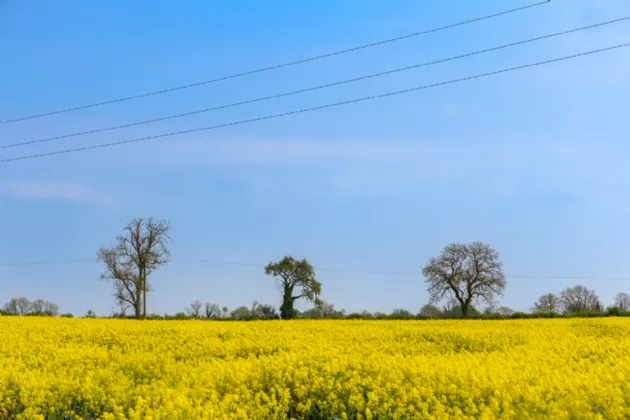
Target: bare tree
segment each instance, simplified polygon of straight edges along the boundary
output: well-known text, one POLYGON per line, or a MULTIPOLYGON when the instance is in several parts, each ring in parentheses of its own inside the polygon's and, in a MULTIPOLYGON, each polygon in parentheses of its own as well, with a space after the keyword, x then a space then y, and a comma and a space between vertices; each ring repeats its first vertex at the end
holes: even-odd
POLYGON ((560 295, 560 299, 562 310, 566 313, 584 312, 595 311, 599 312, 602 308, 600 301, 594 290, 590 290, 580 284, 563 290, 560 295))
POLYGON ((261 304, 255 300, 249 315, 261 319, 278 319, 279 317, 277 313, 275 308, 271 305, 265 304, 261 304))
POLYGON ((335 313, 336 312, 334 306, 334 304, 321 300, 316 302, 316 308, 319 310, 321 318, 328 318, 332 317, 335 313))
POLYGON ((136 318, 146 317, 146 293, 151 290, 147 280, 148 276, 156 269, 168 263, 170 256, 168 246, 170 242, 169 230, 170 226, 168 222, 160 220, 138 218, 133 220, 124 227, 124 234, 117 236, 118 245, 111 248, 101 248, 97 255, 97 260, 105 264, 105 271, 101 276, 101 280, 113 282, 116 300, 120 303, 124 302, 134 309, 136 318))
POLYGON ((505 316, 509 316, 513 314, 514 312, 515 311, 506 306, 502 306, 498 308, 497 313, 500 315, 505 316))
POLYGON ((461 309, 460 304, 456 298, 452 297, 451 297, 442 305, 441 312, 445 314, 449 314, 454 312, 454 311, 458 309, 461 311, 461 309))
POLYGON ((221 316, 221 310, 218 304, 214 303, 206 303, 205 306, 205 317, 208 318, 217 318, 221 316))
POLYGON ((119 307, 120 310, 119 315, 124 318, 128 315, 126 315, 127 310, 131 307, 129 303, 123 300, 117 299, 117 303, 119 307))
POLYGON ((258 301, 254 300, 252 304, 252 306, 250 310, 250 313, 255 315, 257 312, 260 306, 260 304, 258 301))
POLYGON ((44 301, 43 313, 50 316, 55 316, 59 314, 59 306, 56 304, 52 302, 46 301, 44 301))
POLYGON ((18 298, 12 298, 11 300, 4 305, 4 310, 6 313, 15 314, 19 314, 18 302, 18 298))
POLYGON ((194 300, 186 310, 186 313, 190 316, 194 318, 199 318, 202 314, 203 303, 202 302, 198 300, 194 300))
POLYGON ((474 242, 468 245, 456 243, 446 246, 438 258, 432 257, 422 271, 428 285, 428 290, 430 297, 430 303, 437 303, 448 297, 456 299, 461 309, 462 317, 467 317, 472 304, 478 301, 484 301, 489 304, 493 301, 496 296, 501 296, 506 286, 506 281, 498 252, 487 245, 480 242, 474 242))
POLYGON ((538 300, 534 305, 532 309, 533 312, 555 312, 559 311, 561 307, 561 303, 560 298, 552 293, 548 293, 541 296, 538 300))
POLYGON ((20 315, 33 314, 54 316, 59 314, 59 306, 54 303, 40 299, 38 299, 32 302, 25 297, 18 298, 13 298, 4 306, 4 310, 9 313, 20 315))
POLYGON ((614 299, 614 306, 618 307, 623 311, 630 311, 630 295, 622 292, 622 293, 617 294, 614 299))
POLYGON ((42 299, 38 299, 30 303, 30 311, 31 313, 42 314, 44 313, 45 309, 46 302, 42 299))
POLYGON ((17 313, 20 315, 25 315, 29 313, 31 304, 29 300, 25 297, 19 297, 21 298, 17 298, 17 313))
POLYGON ((492 301, 494 302, 490 302, 486 308, 485 307, 482 313, 486 315, 492 315, 498 313, 498 309, 499 301, 492 301))

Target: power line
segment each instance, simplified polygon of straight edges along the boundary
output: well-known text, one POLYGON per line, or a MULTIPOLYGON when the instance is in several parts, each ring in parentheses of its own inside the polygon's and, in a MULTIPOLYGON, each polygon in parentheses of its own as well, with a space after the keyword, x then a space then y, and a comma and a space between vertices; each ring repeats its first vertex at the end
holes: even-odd
POLYGON ((0 163, 39 158, 43 157, 84 151, 133 143, 185 134, 211 130, 221 128, 272 119, 329 108, 393 96, 461 82, 519 70, 567 60, 630 46, 630 42, 613 46, 543 61, 507 68, 499 70, 436 83, 392 92, 353 99, 345 101, 333 103, 276 114, 249 119, 236 121, 213 126, 199 128, 167 133, 120 141, 75 148, 23 156, 1 159, 0 163))
POLYGON ((69 108, 2 121, 0 122, 5 124, 40 118, 48 116, 117 103, 171 92, 200 86, 268 71, 301 64, 369 48, 441 31, 521 11, 542 5, 550 2, 550 0, 545 0, 533 4, 496 13, 436 28, 413 33, 333 52, 285 63, 234 74, 217 78, 141 94, 69 108))
MULTIPOLYGON (((314 270, 332 273, 344 273, 387 276, 405 276, 416 277, 421 276, 421 272, 392 270, 374 270, 339 268, 330 268, 315 266, 314 270)), ((568 280, 630 280, 630 276, 620 276, 616 277, 606 276, 556 276, 534 275, 505 275, 508 279, 568 280)), ((94 259, 75 259, 71 260, 55 260, 33 261, 11 262, 0 262, 0 266, 5 267, 15 267, 45 265, 87 263, 96 263, 94 259)), ((215 265, 223 265, 263 269, 264 265, 259 263, 247 262, 200 259, 186 259, 188 260, 174 261, 176 263, 200 264, 215 265)))
POLYGON ((296 95, 373 78, 389 75, 396 73, 429 66, 487 53, 555 37, 625 21, 630 19, 630 16, 607 21, 574 29, 558 32, 486 49, 479 50, 464 54, 394 69, 345 80, 293 91, 253 99, 239 102, 172 115, 142 121, 96 129, 34 140, 4 145, 0 145, 0 149, 10 148, 41 143, 62 139, 81 136, 126 128, 174 119, 215 111, 228 108, 296 95))

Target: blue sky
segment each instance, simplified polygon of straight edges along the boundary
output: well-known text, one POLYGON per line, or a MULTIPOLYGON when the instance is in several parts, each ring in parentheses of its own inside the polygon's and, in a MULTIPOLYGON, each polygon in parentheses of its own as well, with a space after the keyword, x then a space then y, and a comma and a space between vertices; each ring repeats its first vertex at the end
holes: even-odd
MULTIPOLYGON (((99 247, 111 245, 126 221, 142 215, 171 220, 173 262, 153 276, 149 311, 174 313, 196 298, 233 307, 257 301, 278 305, 280 298, 272 279, 264 276, 262 266, 286 254, 308 258, 320 271, 324 298, 347 310, 390 311, 396 307, 416 311, 428 300, 420 268, 450 242, 485 241, 500 251, 509 283, 502 304, 527 311, 539 295, 579 283, 595 288, 606 305, 620 291, 630 292, 630 280, 551 279, 547 277, 630 277, 627 242, 630 210, 627 129, 628 49, 399 96, 262 122, 111 148, 0 165, 0 262, 93 259, 99 247), (334 269, 408 272, 409 276, 339 272, 334 269), (228 260, 259 264, 261 268, 222 264, 228 260)), ((187 2, 184 7, 168 1, 50 2, 0 0, 0 120, 8 119, 171 87, 356 46, 528 4, 524 1, 500 0, 293 2, 187 2)), ((306 64, 164 95, 0 126, 0 143, 7 144, 169 115, 347 79, 630 15, 630 3, 624 0, 554 0, 549 4, 508 16, 306 64)), ((628 22, 510 49, 311 93, 148 125, 1 151, 3 158, 195 128, 413 87, 600 48, 630 41, 628 22)), ((15 296, 52 299, 66 312, 108 314, 112 308, 111 287, 98 281, 101 268, 94 263, 0 266, 0 302, 15 296)))

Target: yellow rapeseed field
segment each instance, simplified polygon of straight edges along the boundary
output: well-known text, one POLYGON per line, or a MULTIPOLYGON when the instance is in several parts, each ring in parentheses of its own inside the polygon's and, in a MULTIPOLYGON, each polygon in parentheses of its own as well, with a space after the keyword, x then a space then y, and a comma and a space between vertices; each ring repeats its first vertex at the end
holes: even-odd
POLYGON ((630 319, 579 319, 487 321, 317 321, 273 322, 145 321, 0 317, 0 418, 31 419, 263 419, 286 418, 337 419, 417 419, 476 418, 613 419, 630 418, 630 319))

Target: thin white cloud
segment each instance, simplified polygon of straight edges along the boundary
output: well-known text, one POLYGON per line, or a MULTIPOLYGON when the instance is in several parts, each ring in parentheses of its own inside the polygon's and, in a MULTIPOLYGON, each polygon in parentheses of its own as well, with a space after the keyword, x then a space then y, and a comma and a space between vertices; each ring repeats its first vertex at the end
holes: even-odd
POLYGON ((83 185, 73 182, 58 180, 35 180, 13 179, 0 183, 0 195, 26 200, 53 201, 88 202, 102 204, 110 204, 112 200, 83 185))

